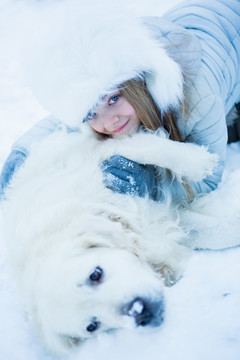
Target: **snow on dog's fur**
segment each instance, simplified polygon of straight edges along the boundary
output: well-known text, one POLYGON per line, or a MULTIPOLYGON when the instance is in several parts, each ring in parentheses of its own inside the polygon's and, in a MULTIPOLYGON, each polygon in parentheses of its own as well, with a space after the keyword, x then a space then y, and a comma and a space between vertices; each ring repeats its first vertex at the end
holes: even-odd
POLYGON ((144 164, 155 164, 160 167, 170 169, 179 179, 183 177, 191 181, 198 181, 211 172, 217 161, 216 156, 207 152, 206 148, 172 141, 163 136, 159 137, 153 133, 139 133, 126 139, 110 139, 102 141, 87 133, 67 133, 64 129, 58 131, 33 148, 31 153, 25 164, 15 176, 7 192, 3 207, 4 220, 6 233, 6 242, 13 271, 27 314, 36 327, 38 334, 47 347, 58 354, 78 346, 84 340, 100 332, 122 328, 159 326, 163 320, 164 308, 163 281, 167 285, 173 284, 181 275, 192 244, 187 230, 180 226, 179 213, 169 201, 158 203, 148 199, 118 194, 104 187, 102 180, 102 174, 99 163, 116 153, 144 164))

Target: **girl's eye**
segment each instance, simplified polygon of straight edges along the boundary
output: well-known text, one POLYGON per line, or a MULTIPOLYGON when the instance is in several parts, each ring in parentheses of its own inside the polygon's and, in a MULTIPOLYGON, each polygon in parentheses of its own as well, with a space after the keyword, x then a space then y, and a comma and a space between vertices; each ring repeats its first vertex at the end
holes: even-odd
POLYGON ((113 104, 118 100, 119 96, 120 95, 116 95, 112 97, 111 97, 109 101, 109 105, 112 105, 113 104))

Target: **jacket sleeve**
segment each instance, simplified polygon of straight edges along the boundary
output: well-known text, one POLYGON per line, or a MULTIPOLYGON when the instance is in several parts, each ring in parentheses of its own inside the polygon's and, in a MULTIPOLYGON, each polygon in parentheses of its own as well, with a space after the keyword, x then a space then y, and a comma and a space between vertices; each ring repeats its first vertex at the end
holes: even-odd
POLYGON ((40 141, 53 132, 60 126, 61 122, 53 117, 49 116, 37 122, 30 130, 29 130, 14 142, 12 146, 12 150, 16 151, 20 151, 25 154, 26 157, 29 153, 31 148, 36 142, 40 141))
MULTIPOLYGON (((212 175, 208 176, 200 182, 189 184, 192 190, 195 195, 207 193, 215 189, 221 180, 225 162, 226 154, 227 132, 225 117, 225 110, 222 98, 216 94, 220 94, 219 85, 213 78, 211 69, 202 61, 202 49, 199 40, 191 31, 180 26, 165 19, 156 17, 148 17, 143 19, 145 24, 151 32, 152 36, 164 46, 170 55, 181 67, 185 76, 184 91, 186 112, 178 120, 178 126, 184 141, 206 146, 210 152, 218 154, 219 159, 218 166, 213 171, 212 175)), ((168 190, 179 201, 184 201, 188 198, 184 188, 177 180, 173 180, 167 177, 163 184, 159 183, 160 193, 162 188, 164 193, 168 190)))
MULTIPOLYGON (((221 98, 214 95, 210 95, 196 102, 188 117, 181 121, 185 121, 180 126, 186 130, 188 134, 185 140, 187 142, 195 143, 199 145, 203 145, 208 148, 209 152, 217 154, 219 159, 218 164, 213 170, 212 174, 208 176, 200 182, 192 183, 189 184, 192 190, 194 195, 199 195, 207 193, 215 189, 220 182, 221 181, 226 158, 227 131, 224 106, 221 98)), ((186 199, 187 195, 182 185, 175 180, 170 185, 169 189, 174 197, 182 202, 186 199)))
POLYGON ((3 198, 5 189, 9 184, 11 180, 13 175, 24 163, 29 153, 32 146, 37 142, 41 140, 53 132, 59 127, 61 123, 56 119, 50 116, 41 120, 28 131, 13 143, 11 151, 4 164, 1 172, 0 179, 0 199, 3 198))

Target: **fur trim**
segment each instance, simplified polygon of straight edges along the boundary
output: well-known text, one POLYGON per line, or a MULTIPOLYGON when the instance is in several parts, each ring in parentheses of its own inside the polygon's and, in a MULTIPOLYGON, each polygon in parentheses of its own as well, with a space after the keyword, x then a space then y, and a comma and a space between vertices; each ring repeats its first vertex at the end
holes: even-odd
POLYGON ((179 65, 171 59, 162 46, 151 37, 147 30, 137 17, 122 9, 117 9, 115 3, 113 8, 109 8, 109 2, 98 4, 91 0, 87 2, 73 0, 67 3, 61 2, 54 9, 53 14, 44 19, 44 28, 36 39, 33 54, 29 58, 27 74, 31 88, 44 107, 68 125, 73 126, 78 126, 91 108, 96 105, 101 97, 116 89, 118 85, 127 80, 144 74, 150 92, 162 112, 167 111, 169 107, 177 106, 182 96, 183 79, 179 65))

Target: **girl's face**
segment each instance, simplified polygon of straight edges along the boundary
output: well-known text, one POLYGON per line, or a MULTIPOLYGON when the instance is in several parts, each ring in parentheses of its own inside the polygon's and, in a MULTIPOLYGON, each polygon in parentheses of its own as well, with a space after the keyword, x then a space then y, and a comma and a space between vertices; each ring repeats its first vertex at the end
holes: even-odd
POLYGON ((102 103, 92 112, 89 113, 86 119, 90 125, 96 132, 112 136, 113 137, 120 137, 126 135, 131 135, 135 133, 138 129, 141 123, 138 117, 134 108, 119 91, 117 91, 109 95, 104 98, 102 103))

